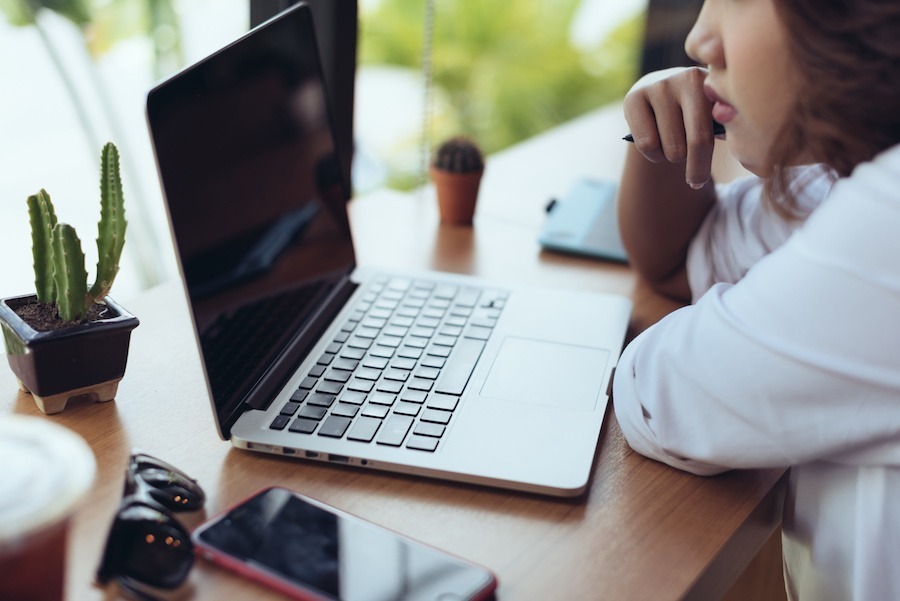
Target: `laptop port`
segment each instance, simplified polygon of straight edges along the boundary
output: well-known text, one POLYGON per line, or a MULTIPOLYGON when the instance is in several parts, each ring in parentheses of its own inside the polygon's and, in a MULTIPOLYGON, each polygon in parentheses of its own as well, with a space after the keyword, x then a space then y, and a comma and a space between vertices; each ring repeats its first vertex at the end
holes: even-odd
POLYGON ((306 451, 305 453, 305 457, 310 458, 316 458, 320 457, 318 452, 310 451, 306 451))
POLYGON ((284 447, 281 452, 285 455, 295 455, 298 451, 295 449, 284 447))
POLYGON ((340 455, 332 454, 328 454, 328 460, 330 461, 342 463, 349 463, 350 461, 348 457, 340 455))

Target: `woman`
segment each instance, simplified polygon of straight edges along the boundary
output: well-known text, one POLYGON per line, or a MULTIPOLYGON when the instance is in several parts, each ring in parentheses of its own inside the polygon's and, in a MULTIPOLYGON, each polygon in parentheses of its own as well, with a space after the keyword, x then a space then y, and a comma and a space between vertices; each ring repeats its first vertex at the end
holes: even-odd
POLYGON ((785 579, 789 599, 900 599, 900 417, 900 2, 878 0, 707 0, 685 44, 689 55, 705 67, 667 70, 641 78, 625 99, 625 115, 635 140, 626 163, 619 198, 620 230, 633 267, 660 292, 691 302, 636 338, 621 356, 614 387, 615 412, 628 442, 641 454, 698 474, 713 474, 729 469, 792 466, 783 520, 785 579), (729 151, 755 176, 721 187, 709 182, 714 140, 712 119, 724 124, 729 151))

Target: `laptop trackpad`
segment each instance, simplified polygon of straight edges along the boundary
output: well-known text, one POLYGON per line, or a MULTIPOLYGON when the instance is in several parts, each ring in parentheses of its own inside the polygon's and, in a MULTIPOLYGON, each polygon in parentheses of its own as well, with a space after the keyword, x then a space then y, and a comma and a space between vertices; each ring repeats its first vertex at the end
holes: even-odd
POLYGON ((560 408, 587 411, 593 410, 600 393, 609 353, 603 349, 512 337, 504 340, 481 392, 481 396, 553 406, 560 408))

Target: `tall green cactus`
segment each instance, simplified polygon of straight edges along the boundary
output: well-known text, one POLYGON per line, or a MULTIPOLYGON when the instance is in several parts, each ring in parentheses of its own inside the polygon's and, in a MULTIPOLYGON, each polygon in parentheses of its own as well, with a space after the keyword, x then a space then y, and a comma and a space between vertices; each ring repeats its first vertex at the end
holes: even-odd
POLYGON ((52 262, 53 250, 51 246, 52 232, 57 220, 49 195, 45 190, 41 189, 37 194, 27 197, 32 234, 32 248, 34 260, 35 281, 37 297, 42 302, 56 302, 56 290, 53 277, 53 266, 52 262))
POLYGON ((80 241, 74 229, 68 224, 58 223, 50 196, 43 190, 27 198, 32 232, 32 247, 34 260, 35 282, 38 300, 57 305, 60 317, 67 321, 76 321, 82 318, 93 304, 103 299, 108 293, 116 275, 125 237, 124 200, 119 172, 119 154, 113 143, 106 143, 101 154, 101 214, 97 236, 98 261, 95 282, 88 291, 84 255, 80 241))
POLYGON ((104 147, 101 156, 101 218, 98 224, 98 235, 97 239, 98 259, 95 283, 90 289, 89 295, 96 300, 102 299, 108 292, 118 271, 118 264, 125 240, 126 222, 124 218, 124 201, 119 170, 119 156, 116 147, 108 142, 104 147))
POLYGON ((61 318, 71 321, 81 318, 93 302, 93 299, 88 299, 87 288, 87 274, 85 270, 85 260, 80 241, 73 227, 64 223, 59 223, 53 230, 52 242, 53 254, 52 261, 57 294, 56 300, 61 318))

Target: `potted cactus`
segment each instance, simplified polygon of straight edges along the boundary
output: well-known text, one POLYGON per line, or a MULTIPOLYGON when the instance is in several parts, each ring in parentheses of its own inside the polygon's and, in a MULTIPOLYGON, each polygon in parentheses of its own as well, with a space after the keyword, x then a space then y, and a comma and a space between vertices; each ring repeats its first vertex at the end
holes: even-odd
POLYGON ((55 413, 63 410, 70 399, 82 396, 101 402, 113 399, 125 370, 131 332, 140 322, 110 298, 108 293, 116 275, 123 246, 126 224, 117 148, 108 142, 101 153, 101 215, 97 240, 98 258, 95 282, 88 289, 84 255, 79 238, 71 225, 58 222, 50 196, 43 190, 27 198, 32 234, 36 294, 0 299, 0 320, 9 363, 23 391, 30 392, 43 413, 55 413))
POLYGON ((484 168, 484 161, 480 148, 470 139, 460 135, 447 140, 437 148, 430 170, 430 176, 435 185, 438 201, 441 222, 454 225, 468 225, 472 223, 480 183, 484 168))

